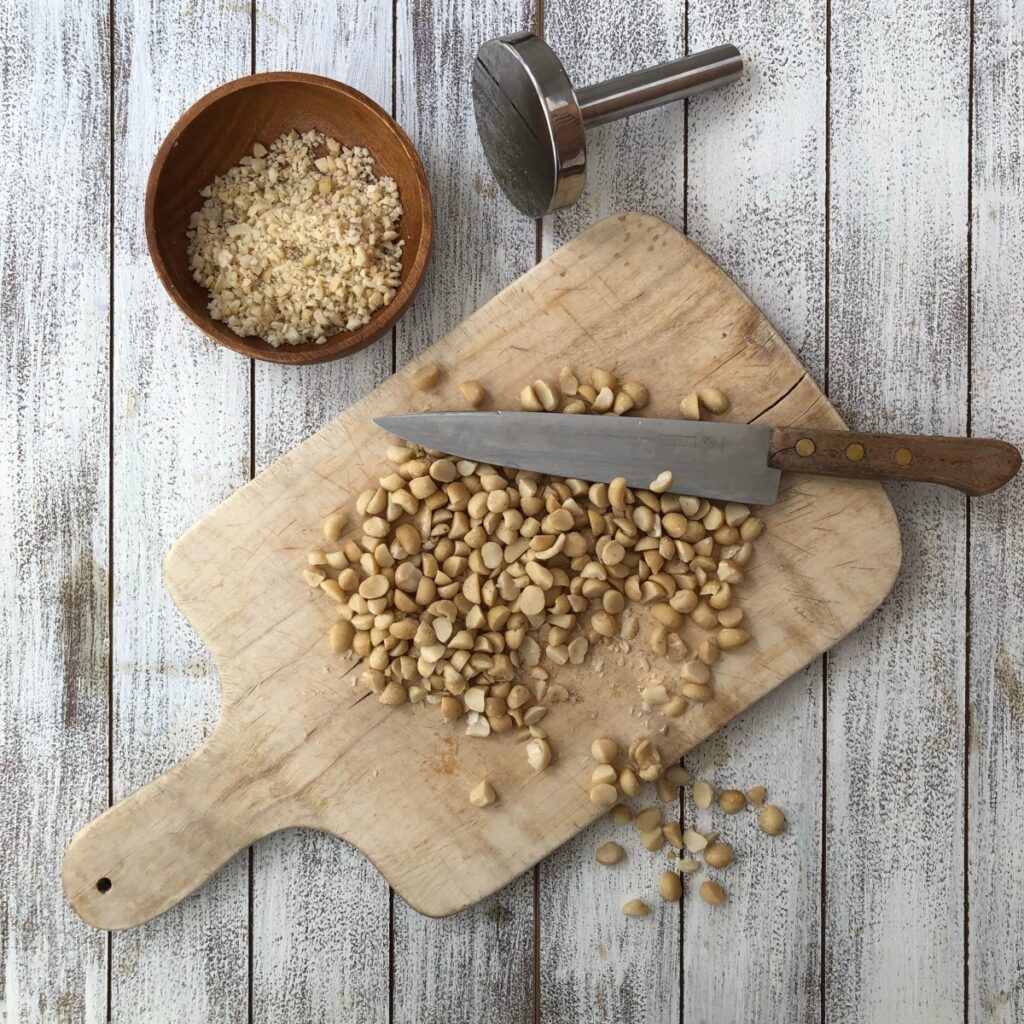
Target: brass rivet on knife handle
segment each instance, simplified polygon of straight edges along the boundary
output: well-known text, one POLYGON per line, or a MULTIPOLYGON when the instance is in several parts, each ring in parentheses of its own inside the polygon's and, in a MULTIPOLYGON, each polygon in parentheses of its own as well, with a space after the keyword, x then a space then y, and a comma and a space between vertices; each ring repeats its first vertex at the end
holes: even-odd
POLYGON ((1001 487, 1015 476, 1021 465, 1021 455, 1013 445, 997 439, 877 434, 823 430, 804 427, 774 427, 772 431, 768 459, 769 467, 819 475, 875 480, 890 479, 936 483, 952 487, 972 496, 987 494, 1001 487))

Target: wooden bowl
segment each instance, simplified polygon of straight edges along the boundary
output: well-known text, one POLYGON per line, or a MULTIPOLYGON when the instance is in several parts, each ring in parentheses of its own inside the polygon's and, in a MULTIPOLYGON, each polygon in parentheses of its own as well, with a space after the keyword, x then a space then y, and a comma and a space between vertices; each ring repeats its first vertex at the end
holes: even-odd
POLYGON ((299 364, 325 362, 356 352, 386 334, 406 310, 422 282, 431 249, 433 218, 430 194, 421 161, 409 138, 390 115, 362 93, 335 81, 318 76, 289 72, 258 74, 230 82, 205 96, 182 115, 158 150, 148 181, 144 216, 148 246, 160 279, 182 311, 211 338, 246 356, 278 363, 299 364), (377 310, 363 327, 330 335, 323 344, 282 345, 276 348, 259 338, 240 336, 208 313, 209 293, 194 280, 188 262, 186 233, 191 215, 203 202, 198 191, 251 153, 255 141, 267 145, 292 129, 302 132, 316 128, 347 146, 364 146, 376 160, 376 175, 395 178, 403 209, 399 232, 405 241, 401 282, 391 303, 377 310))

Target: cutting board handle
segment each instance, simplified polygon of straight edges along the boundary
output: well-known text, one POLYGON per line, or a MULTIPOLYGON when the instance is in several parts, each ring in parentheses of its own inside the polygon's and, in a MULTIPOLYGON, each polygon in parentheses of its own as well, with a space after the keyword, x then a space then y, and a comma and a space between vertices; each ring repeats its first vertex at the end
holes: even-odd
POLYGON ((972 496, 988 494, 1002 486, 1015 476, 1021 465, 1021 455, 1013 445, 1000 440, 980 438, 879 434, 812 429, 804 427, 777 427, 772 430, 768 462, 773 468, 814 474, 862 479, 886 479, 937 483, 952 487, 972 496))
POLYGON ((199 886, 240 851, 280 825, 260 828, 269 801, 259 775, 246 774, 230 729, 219 728, 200 749, 155 780, 107 810, 78 833, 64 855, 61 874, 64 892, 73 909, 87 924, 111 931, 143 923, 168 909, 199 886))

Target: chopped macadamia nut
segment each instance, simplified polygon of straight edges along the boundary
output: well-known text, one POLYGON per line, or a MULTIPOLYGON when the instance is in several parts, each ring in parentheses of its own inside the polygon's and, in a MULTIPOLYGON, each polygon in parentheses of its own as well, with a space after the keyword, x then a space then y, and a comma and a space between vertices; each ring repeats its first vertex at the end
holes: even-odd
POLYGON ((257 143, 252 153, 201 190, 202 206, 192 214, 187 232, 189 264, 195 281, 210 293, 209 314, 243 337, 257 336, 275 347, 285 344, 323 343, 330 335, 359 328, 393 300, 401 282, 403 246, 397 227, 403 213, 394 179, 375 176, 373 156, 363 147, 345 148, 317 131, 291 131, 265 147, 257 143))

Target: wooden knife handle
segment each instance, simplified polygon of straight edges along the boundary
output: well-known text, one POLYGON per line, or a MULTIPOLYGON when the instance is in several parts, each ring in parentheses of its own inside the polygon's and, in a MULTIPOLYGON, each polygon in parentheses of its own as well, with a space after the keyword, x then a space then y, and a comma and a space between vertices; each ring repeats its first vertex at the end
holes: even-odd
POLYGON ((158 778, 104 812, 77 834, 63 857, 61 877, 65 895, 74 910, 88 925, 109 930, 129 928, 164 912, 203 883, 228 860, 274 828, 261 825, 256 809, 266 802, 258 779, 247 775, 237 744, 226 739, 226 730, 217 729, 203 747, 158 778))
POLYGON ((783 470, 860 479, 886 479, 938 483, 952 487, 972 496, 987 494, 1004 485, 1016 475, 1021 465, 1021 454, 1012 444, 996 439, 863 433, 795 427, 777 427, 772 429, 768 465, 783 470))

